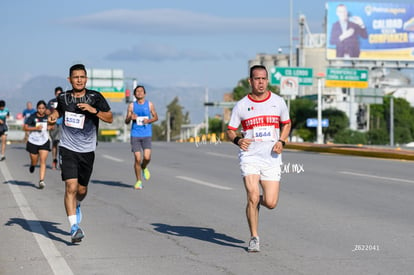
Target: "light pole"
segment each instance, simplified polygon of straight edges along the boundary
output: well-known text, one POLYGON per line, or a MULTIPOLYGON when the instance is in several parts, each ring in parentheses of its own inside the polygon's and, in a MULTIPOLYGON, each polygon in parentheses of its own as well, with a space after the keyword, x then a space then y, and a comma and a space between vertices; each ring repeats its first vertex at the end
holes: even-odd
POLYGON ((394 145, 394 95, 393 97, 394 92, 390 94, 390 146, 393 147, 394 145))
POLYGON ((290 0, 290 31, 289 54, 289 67, 293 67, 292 61, 293 57, 293 0, 290 0))
POLYGON ((317 106, 317 144, 323 144, 322 124, 322 92, 323 80, 325 76, 325 74, 321 72, 317 74, 318 83, 318 87, 317 106))

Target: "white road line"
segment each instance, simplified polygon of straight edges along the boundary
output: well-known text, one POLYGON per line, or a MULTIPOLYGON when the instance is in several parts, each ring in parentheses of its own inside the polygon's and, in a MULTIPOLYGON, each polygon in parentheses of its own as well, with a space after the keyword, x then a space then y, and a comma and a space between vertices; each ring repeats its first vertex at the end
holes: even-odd
POLYGON ((177 178, 191 182, 202 185, 207 186, 213 188, 224 190, 232 190, 232 188, 219 185, 214 184, 207 182, 192 178, 184 176, 176 176, 176 178, 177 178))
POLYGON ((385 180, 401 182, 410 183, 414 183, 414 181, 412 180, 410 180, 398 178, 385 177, 368 174, 357 173, 353 172, 344 171, 340 171, 340 173, 345 174, 346 174, 363 177, 373 178, 385 180))
POLYGON ((112 160, 118 162, 124 162, 124 160, 122 159, 117 158, 107 155, 103 154, 102 156, 107 159, 112 160))
MULTIPOLYGON (((55 246, 42 226, 33 212, 23 194, 18 186, 13 184, 7 184, 9 187, 20 210, 23 216, 26 220, 34 237, 36 240, 44 256, 52 270, 54 274, 74 274, 62 255, 59 252, 55 246)), ((6 182, 12 181, 13 180, 7 167, 5 163, 0 163, 0 169, 4 177, 6 182)))
POLYGON ((238 159, 237 154, 235 155, 231 155, 219 153, 211 152, 210 152, 205 153, 211 155, 216 156, 223 157, 227 158, 238 159))

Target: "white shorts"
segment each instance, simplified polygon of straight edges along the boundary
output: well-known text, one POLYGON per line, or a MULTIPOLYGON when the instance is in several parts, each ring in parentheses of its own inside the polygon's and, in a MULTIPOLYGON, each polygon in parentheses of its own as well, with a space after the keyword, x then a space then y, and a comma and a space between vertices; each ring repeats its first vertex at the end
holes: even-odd
POLYGON ((265 165, 260 165, 249 163, 245 163, 240 165, 242 176, 244 177, 248 175, 260 175, 260 179, 262 180, 271 181, 280 181, 281 177, 281 165, 271 165, 273 166, 265 165))

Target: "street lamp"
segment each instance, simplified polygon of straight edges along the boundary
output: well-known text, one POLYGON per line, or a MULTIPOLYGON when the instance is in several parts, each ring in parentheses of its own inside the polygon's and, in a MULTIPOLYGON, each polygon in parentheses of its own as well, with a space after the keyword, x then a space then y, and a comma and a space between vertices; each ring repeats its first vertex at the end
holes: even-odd
POLYGON ((390 97, 390 131, 389 135, 390 141, 390 146, 394 148, 394 94, 397 90, 398 88, 409 85, 410 83, 410 79, 397 71, 391 71, 387 74, 383 73, 385 74, 380 78, 380 83, 382 87, 387 88, 388 88, 389 92, 387 93, 390 97))
POLYGON ((318 74, 317 72, 318 87, 317 106, 317 144, 323 144, 322 124, 322 90, 323 82, 325 75, 323 72, 319 72, 318 74))

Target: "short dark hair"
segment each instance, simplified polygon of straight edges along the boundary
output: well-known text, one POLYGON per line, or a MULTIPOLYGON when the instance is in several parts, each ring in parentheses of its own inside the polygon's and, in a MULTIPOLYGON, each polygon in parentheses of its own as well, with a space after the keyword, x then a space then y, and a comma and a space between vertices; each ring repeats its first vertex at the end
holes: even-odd
POLYGON ((136 91, 138 88, 142 88, 144 90, 144 94, 146 94, 146 91, 144 86, 143 85, 139 85, 135 87, 134 92, 134 97, 136 92, 136 91))
POLYGON ((78 70, 83 70, 85 73, 86 75, 87 73, 85 66, 82 64, 76 64, 72 66, 71 65, 69 72, 69 76, 71 76, 73 71, 78 70))
POLYGON ((36 106, 39 107, 41 105, 47 106, 46 102, 44 100, 40 100, 38 101, 36 106))
POLYGON ((5 107, 6 105, 5 101, 4 100, 0 100, 0 107, 5 107))
POLYGON ((266 75, 268 75, 268 73, 266 67, 262 65, 255 65, 251 67, 250 70, 250 78, 254 77, 253 76, 253 74, 254 70, 261 69, 265 70, 266 71, 266 75))
POLYGON ((58 91, 64 92, 63 91, 62 87, 58 86, 59 87, 56 87, 54 91, 55 91, 55 95, 58 91))

